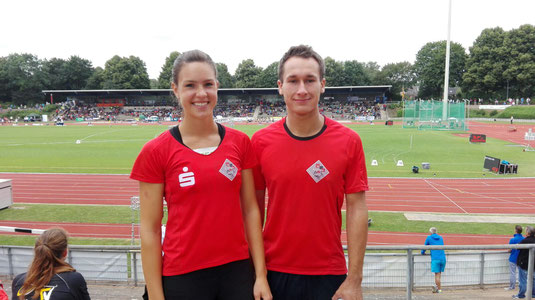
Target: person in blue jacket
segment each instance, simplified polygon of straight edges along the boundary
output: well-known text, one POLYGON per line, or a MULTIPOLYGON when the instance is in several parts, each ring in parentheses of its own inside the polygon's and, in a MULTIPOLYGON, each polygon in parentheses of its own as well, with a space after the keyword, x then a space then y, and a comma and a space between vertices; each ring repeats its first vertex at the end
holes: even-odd
MULTIPOLYGON (((442 293, 441 286, 441 273, 444 272, 446 264, 446 258, 444 250, 430 250, 431 254, 431 272, 435 273, 435 284, 436 284, 433 288, 433 293, 442 293)), ((432 233, 426 238, 425 245, 444 245, 444 241, 442 237, 437 234, 437 230, 435 227, 431 227, 428 232, 432 233)), ((426 250, 422 250, 420 254, 425 255, 426 250)))
MULTIPOLYGON (((510 283, 509 287, 505 288, 507 290, 514 290, 515 288, 516 283, 517 279, 517 260, 520 250, 516 249, 511 249, 510 252, 509 260, 510 272, 510 283)), ((519 225, 515 225, 515 232, 514 237, 510 239, 509 244, 517 244, 525 238, 522 235, 523 228, 519 225)))

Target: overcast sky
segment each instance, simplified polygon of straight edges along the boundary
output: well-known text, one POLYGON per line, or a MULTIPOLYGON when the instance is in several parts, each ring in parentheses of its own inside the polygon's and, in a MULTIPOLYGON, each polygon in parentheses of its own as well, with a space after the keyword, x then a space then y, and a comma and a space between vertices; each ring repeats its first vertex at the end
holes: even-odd
MULTIPOLYGON (((101 0, 28 0, 7 0, 0 3, 0 57, 14 53, 33 53, 41 59, 56 57, 66 59, 73 54, 92 61, 94 67, 101 66, 114 55, 139 57, 145 62, 150 78, 157 78, 166 57, 173 51, 200 49, 211 55, 215 62, 226 63, 232 74, 242 59, 252 58, 258 66, 264 67, 279 59, 291 45, 309 44, 324 57, 329 56, 337 60, 375 61, 381 65, 404 61, 414 62, 417 51, 428 42, 447 39, 448 0, 351 0, 347 1, 333 0, 271 0, 267 1, 245 0, 147 0, 143 1, 101 0)), ((506 31, 524 24, 535 24, 535 0, 452 0, 452 23, 451 40, 460 43, 468 50, 483 29, 500 26, 506 31)))

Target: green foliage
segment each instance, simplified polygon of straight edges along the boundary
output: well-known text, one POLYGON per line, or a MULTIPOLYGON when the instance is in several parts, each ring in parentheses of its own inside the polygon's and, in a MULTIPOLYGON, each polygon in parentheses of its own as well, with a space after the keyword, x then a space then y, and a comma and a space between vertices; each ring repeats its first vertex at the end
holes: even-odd
POLYGON ((257 78, 257 80, 256 87, 261 88, 276 88, 277 86, 278 74, 278 62, 274 62, 268 66, 263 70, 262 71, 257 78))
POLYGON ((509 118, 512 116, 516 119, 521 119, 534 120, 535 118, 535 106, 511 106, 499 113, 496 113, 496 117, 499 118, 509 118))
POLYGON ((487 111, 482 109, 470 109, 468 114, 470 118, 484 118, 488 116, 487 111))
POLYGON ((326 57, 324 60, 325 64, 325 72, 326 86, 342 86, 344 83, 344 67, 342 62, 338 62, 334 60, 334 59, 330 57, 326 57))
POLYGON ((47 114, 54 113, 59 107, 59 105, 55 104, 49 104, 45 106, 42 111, 43 112, 47 114))
POLYGON ((42 103, 42 96, 41 91, 44 86, 45 77, 42 71, 42 62, 35 55, 25 53, 23 54, 10 54, 9 56, 0 58, 0 101, 9 101, 17 104, 42 103))
POLYGON ((345 61, 343 64, 343 79, 342 86, 362 86, 369 85, 371 81, 366 72, 363 64, 355 60, 345 61))
POLYGON ((489 114, 491 117, 496 116, 498 113, 498 111, 496 110, 492 110, 489 114))
POLYGON ((401 94, 402 90, 406 90, 416 84, 416 75, 414 71, 414 68, 411 63, 407 62, 401 62, 399 63, 387 64, 376 74, 375 83, 373 84, 382 85, 392 85, 391 91, 392 99, 397 100, 401 100, 402 98, 401 94))
MULTIPOLYGON (((432 42, 428 43, 421 48, 417 54, 414 67, 420 87, 418 98, 442 98, 444 83, 445 63, 446 45, 446 41, 440 41, 438 42, 432 42)), ((464 48, 459 43, 451 42, 450 47, 450 63, 449 86, 459 86, 461 82, 467 56, 464 48)))
POLYGON ((116 55, 105 63, 105 68, 102 75, 104 80, 102 87, 104 89, 150 89, 150 82, 144 62, 139 58, 134 56, 126 57, 120 57, 116 55))
POLYGON ((512 87, 509 94, 510 97, 517 97, 519 98, 528 95, 535 95, 535 26, 527 24, 521 26, 517 29, 513 29, 507 33, 504 44, 508 51, 508 57, 506 69, 504 72, 504 77, 509 80, 509 85, 512 87))
POLYGON ((506 81, 503 75, 507 65, 507 51, 504 47, 504 41, 506 34, 503 29, 498 27, 490 29, 484 29, 473 45, 470 49, 470 53, 466 63, 466 71, 463 75, 463 87, 469 97, 498 98, 506 95, 503 94, 506 81))
POLYGON ((217 73, 218 80, 220 85, 218 86, 221 88, 233 88, 234 86, 234 79, 230 73, 229 73, 227 65, 223 63, 216 63, 217 73))
POLYGON ((157 88, 162 89, 167 89, 171 88, 172 76, 172 71, 174 62, 176 59, 180 54, 179 52, 175 51, 174 51, 170 53, 170 54, 165 60, 164 65, 162 66, 160 74, 158 78, 158 83, 157 88))
POLYGON ((262 72, 262 67, 257 67, 252 59, 244 59, 238 66, 235 73, 236 88, 254 88, 257 82, 258 82, 258 78, 262 72))
POLYGON ((87 83, 86 88, 92 90, 102 89, 104 84, 104 71, 105 70, 100 67, 96 67, 93 72, 91 76, 88 79, 87 83))

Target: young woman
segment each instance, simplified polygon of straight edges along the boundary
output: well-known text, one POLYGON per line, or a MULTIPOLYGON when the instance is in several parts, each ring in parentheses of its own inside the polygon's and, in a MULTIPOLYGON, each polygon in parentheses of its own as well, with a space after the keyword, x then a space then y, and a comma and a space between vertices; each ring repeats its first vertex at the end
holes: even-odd
POLYGON ((52 228, 44 232, 35 242, 34 254, 34 258, 27 273, 20 274, 16 276, 12 283, 12 299, 48 299, 52 300, 61 299, 71 299, 75 300, 84 299, 90 299, 85 280, 82 275, 66 262, 68 239, 66 231, 60 228, 52 228))
POLYGON ((228 128, 214 122, 213 110, 216 105, 218 84, 215 64, 208 55, 198 50, 182 53, 174 62, 171 87, 183 110, 183 119, 181 123, 152 140, 144 146, 133 167, 131 178, 140 181, 141 235, 141 250, 144 274, 150 300, 169 299, 226 299, 231 300, 254 299, 272 299, 267 280, 259 211, 255 198, 252 169, 257 164, 249 139, 244 133, 228 128), (168 207, 168 218, 163 247, 160 243, 164 196, 168 207), (254 265, 254 271, 249 259, 249 251, 254 265))

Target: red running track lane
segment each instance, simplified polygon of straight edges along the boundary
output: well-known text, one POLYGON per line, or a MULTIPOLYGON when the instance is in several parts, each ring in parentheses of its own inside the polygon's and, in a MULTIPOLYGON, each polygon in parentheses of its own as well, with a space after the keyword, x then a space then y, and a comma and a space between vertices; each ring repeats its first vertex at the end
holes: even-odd
MULTIPOLYGON (((510 214, 535 214, 535 178, 481 179, 433 179, 389 178, 369 178, 370 191, 366 193, 368 208, 372 211, 422 212, 439 213, 487 213, 510 214)), ((92 205, 130 205, 130 198, 138 194, 138 182, 129 179, 127 175, 100 175, 66 174, 0 173, 0 178, 13 180, 13 197, 15 203, 83 204, 92 205)))
MULTIPOLYGON (((126 239, 131 238, 131 224, 106 224, 102 223, 94 224, 68 223, 36 222, 14 221, 0 221, 0 226, 10 226, 22 228, 41 229, 47 229, 58 225, 68 231, 71 237, 92 238, 109 238, 126 239)), ((424 243, 427 236, 425 233, 377 232, 379 231, 370 231, 368 237, 368 245, 420 245, 424 243)), ((488 235, 452 234, 442 234, 447 245, 476 245, 499 244, 508 244, 510 236, 488 235)), ((347 237, 344 230, 341 237, 343 245, 347 245, 347 237)), ((0 232, 0 234, 19 235, 29 235, 24 233, 0 232)), ((138 227, 135 225, 135 236, 139 239, 138 227)))

